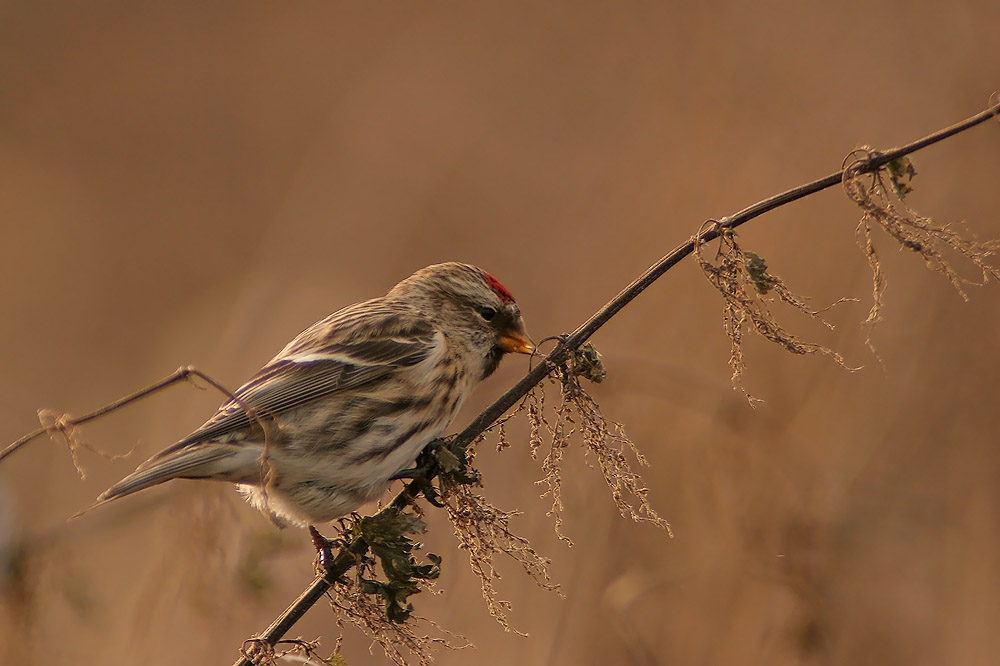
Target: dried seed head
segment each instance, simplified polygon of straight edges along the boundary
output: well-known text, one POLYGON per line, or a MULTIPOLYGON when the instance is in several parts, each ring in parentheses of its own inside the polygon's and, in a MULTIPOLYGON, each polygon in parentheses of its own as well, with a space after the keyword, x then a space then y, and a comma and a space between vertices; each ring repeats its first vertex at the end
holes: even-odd
MULTIPOLYGON (((830 357, 839 365, 848 368, 840 354, 820 344, 803 341, 790 333, 780 324, 771 311, 768 301, 776 300, 804 313, 832 329, 832 325, 821 317, 822 313, 840 303, 857 300, 844 298, 820 310, 810 309, 806 298, 793 294, 781 278, 768 272, 767 262, 759 255, 742 249, 733 231, 722 227, 719 236, 720 245, 713 259, 706 258, 705 243, 701 241, 702 231, 695 237, 695 257, 708 280, 722 295, 724 300, 723 321, 725 331, 731 342, 730 364, 733 386, 742 391, 752 406, 760 400, 751 395, 742 385, 742 376, 745 369, 742 346, 745 333, 750 330, 794 354, 809 354, 820 353, 830 357)), ((706 225, 720 223, 710 220, 706 225)))
POLYGON ((945 276, 963 299, 968 300, 964 287, 968 285, 983 286, 990 278, 1000 280, 1000 270, 987 261, 1000 250, 1000 243, 996 240, 981 242, 968 230, 938 223, 931 218, 919 214, 904 203, 903 199, 912 189, 909 184, 917 172, 907 158, 896 159, 874 173, 865 173, 865 167, 878 153, 868 146, 854 150, 845 158, 842 184, 846 194, 863 211, 856 232, 858 245, 864 253, 872 271, 873 287, 873 303, 864 324, 868 329, 868 343, 872 350, 871 335, 874 325, 880 318, 886 282, 872 238, 872 226, 880 227, 904 249, 920 255, 929 269, 945 276), (982 272, 979 282, 959 276, 946 257, 946 252, 953 252, 973 263, 982 272))

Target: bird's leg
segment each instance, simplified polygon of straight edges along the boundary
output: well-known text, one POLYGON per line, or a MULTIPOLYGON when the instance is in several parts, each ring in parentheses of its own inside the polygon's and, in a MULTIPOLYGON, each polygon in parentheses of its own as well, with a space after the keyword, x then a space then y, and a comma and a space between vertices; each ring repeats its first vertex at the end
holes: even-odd
POLYGON ((391 480, 409 479, 414 483, 430 504, 439 508, 444 506, 439 497, 437 490, 432 486, 431 481, 440 471, 437 459, 434 454, 435 450, 444 445, 441 439, 435 439, 424 448, 416 459, 414 467, 401 470, 392 476, 391 480))
MULTIPOLYGON (((317 551, 317 572, 326 576, 330 582, 348 582, 346 578, 342 575, 335 580, 330 577, 331 570, 336 560, 332 550, 335 547, 344 552, 350 544, 347 540, 340 538, 329 539, 323 536, 315 526, 308 525, 309 533, 313 544, 317 551)), ((340 522, 342 535, 346 533, 347 529, 342 518, 340 522)), ((357 517, 357 513, 352 515, 357 517)))
POLYGON ((308 529, 314 546, 318 554, 318 564, 324 571, 328 572, 333 559, 331 547, 332 542, 321 534, 314 526, 310 525, 308 529))

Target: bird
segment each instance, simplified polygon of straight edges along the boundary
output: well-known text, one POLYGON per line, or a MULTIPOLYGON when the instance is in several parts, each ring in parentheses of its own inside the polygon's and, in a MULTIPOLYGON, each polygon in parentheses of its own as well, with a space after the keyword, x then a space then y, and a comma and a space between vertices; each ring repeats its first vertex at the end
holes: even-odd
POLYGON ((383 296, 347 306, 306 328, 224 402, 212 417, 186 437, 149 458, 133 472, 103 492, 88 510, 173 479, 206 479, 234 483, 249 502, 279 526, 310 526, 335 520, 382 496, 396 476, 409 467, 425 446, 443 435, 476 385, 494 372, 505 354, 533 354, 535 346, 526 330, 518 305, 508 289, 488 272, 467 263, 449 262, 427 266, 398 283, 383 296))

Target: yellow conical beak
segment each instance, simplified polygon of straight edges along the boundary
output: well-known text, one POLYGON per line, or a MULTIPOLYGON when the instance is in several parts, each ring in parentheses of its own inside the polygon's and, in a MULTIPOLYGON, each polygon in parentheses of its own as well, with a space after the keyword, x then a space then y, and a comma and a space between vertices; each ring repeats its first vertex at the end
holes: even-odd
POLYGON ((503 333, 499 336, 498 345, 507 353, 513 353, 532 354, 535 349, 534 343, 523 329, 523 327, 503 333))

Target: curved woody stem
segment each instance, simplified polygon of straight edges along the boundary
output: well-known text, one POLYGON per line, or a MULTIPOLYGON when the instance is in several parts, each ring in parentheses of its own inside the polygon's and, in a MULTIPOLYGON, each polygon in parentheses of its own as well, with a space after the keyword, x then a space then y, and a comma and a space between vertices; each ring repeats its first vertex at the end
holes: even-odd
MULTIPOLYGON (((456 442, 467 448, 500 417, 520 400, 556 366, 564 362, 600 328, 661 276, 694 251, 696 244, 714 240, 727 230, 731 230, 771 210, 841 183, 845 174, 842 170, 766 199, 706 227, 698 235, 683 243, 657 261, 568 336, 564 337, 548 355, 516 384, 485 410, 458 435, 456 442)), ((331 587, 332 583, 349 571, 368 550, 368 544, 360 536, 342 549, 328 566, 326 576, 318 576, 301 595, 262 633, 249 642, 264 642, 273 647, 290 629, 331 587)), ((872 173, 897 159, 962 132, 1000 114, 1000 102, 972 117, 902 147, 878 154, 851 167, 853 173, 872 173)), ((420 495, 421 483, 410 481, 383 512, 400 510, 420 495)), ((245 656, 235 662, 235 666, 253 666, 252 658, 245 656)))

